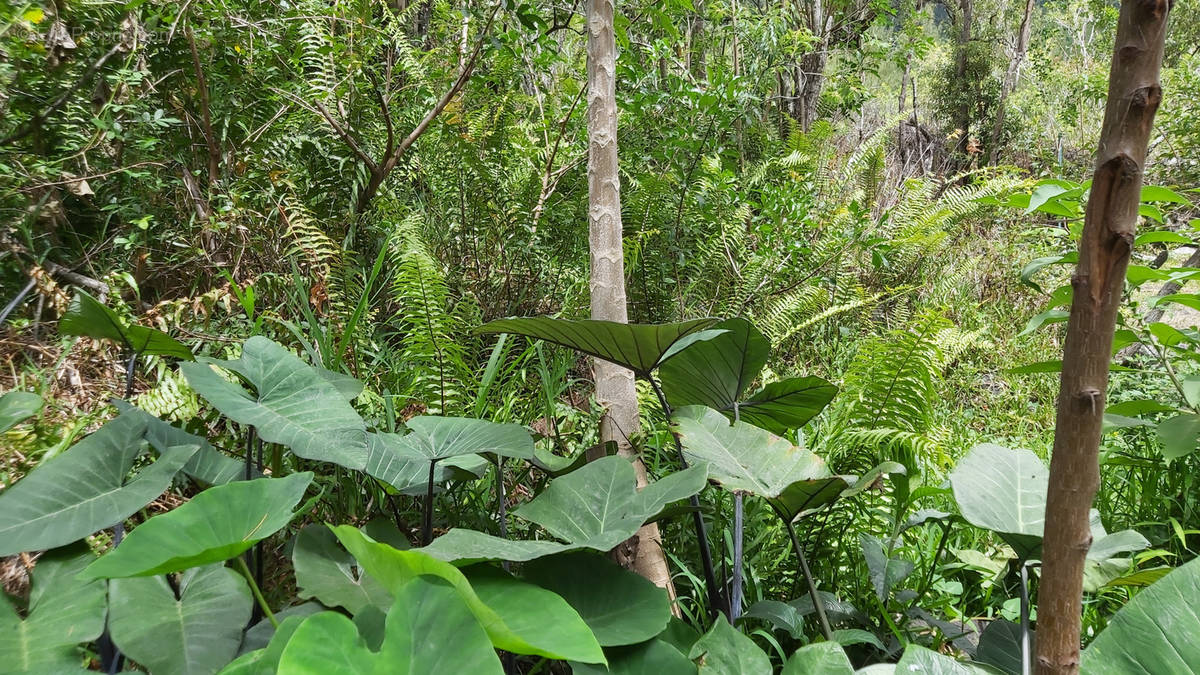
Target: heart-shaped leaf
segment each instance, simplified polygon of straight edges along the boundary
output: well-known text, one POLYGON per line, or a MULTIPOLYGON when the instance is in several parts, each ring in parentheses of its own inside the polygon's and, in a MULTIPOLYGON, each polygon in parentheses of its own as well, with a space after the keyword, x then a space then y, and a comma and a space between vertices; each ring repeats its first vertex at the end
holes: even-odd
POLYGON ((367 437, 364 423, 337 388, 310 366, 278 344, 256 335, 244 344, 242 358, 232 361, 214 360, 210 362, 240 375, 256 389, 255 394, 225 379, 206 363, 181 363, 181 369, 190 385, 223 414, 237 422, 254 426, 262 440, 287 445, 298 457, 335 463, 356 470, 364 469, 367 459, 367 437))
POLYGON ((809 450, 795 446, 788 441, 756 426, 741 422, 732 424, 717 411, 701 406, 689 406, 680 409, 673 415, 672 424, 683 445, 685 455, 691 462, 709 462, 709 477, 728 490, 746 492, 768 498, 778 497, 790 486, 797 482, 829 477, 829 471, 823 460, 809 450))
POLYGON ((105 621, 106 585, 101 581, 78 581, 75 576, 96 557, 81 544, 49 552, 39 559, 34 570, 26 618, 22 619, 4 597, 0 595, 0 661, 8 672, 60 672, 82 666, 84 653, 75 646, 93 640, 103 632, 105 621))
POLYGON ((314 524, 304 528, 295 539, 292 557, 299 597, 304 599, 313 598, 330 607, 342 606, 353 615, 369 605, 385 608, 392 605, 392 597, 380 583, 360 570, 351 555, 341 548, 331 530, 323 524, 314 524))
POLYGON ((718 410, 728 410, 741 400, 743 393, 759 374, 770 353, 770 344, 760 331, 744 318, 730 318, 715 324, 713 328, 724 332, 710 339, 691 344, 661 366, 659 373, 662 387, 671 406, 675 408, 691 405, 705 406, 718 410))
POLYGON ((84 336, 99 339, 108 339, 122 346, 127 352, 168 356, 191 361, 194 357, 190 349, 165 333, 155 329, 125 322, 112 310, 84 291, 79 290, 58 322, 59 334, 84 336))
MULTIPOLYGON (((220 671, 220 675, 276 675, 283 650, 303 621, 311 615, 322 611, 318 603, 306 603, 315 607, 316 611, 283 617, 278 611, 276 617, 280 624, 277 630, 273 628, 268 643, 254 650, 244 652, 220 671)), ((271 624, 265 618, 263 623, 271 624)))
POLYGON ((605 650, 609 662, 607 669, 600 665, 572 663, 572 675, 695 675, 698 667, 674 646, 662 640, 656 639, 630 646, 609 648, 605 650))
POLYGON ((1034 555, 1040 547, 1044 524, 1044 516, 1049 474, 1042 460, 1029 450, 1007 448, 991 444, 981 444, 972 448, 951 473, 950 479, 956 501, 964 518, 973 525, 997 532, 1023 559, 1034 555))
POLYGON ((205 490, 188 502, 169 512, 151 518, 130 532, 123 543, 95 562, 83 574, 83 578, 118 578, 164 574, 226 560, 240 554, 285 526, 293 517, 292 508, 300 501, 313 477, 312 472, 302 472, 278 479, 270 478, 235 482, 205 490))
POLYGON ((859 538, 861 549, 868 567, 869 577, 878 598, 881 602, 885 602, 888 596, 894 588, 911 574, 914 568, 914 563, 908 560, 889 558, 887 549, 879 539, 866 533, 860 533, 859 538))
POLYGON ((692 647, 689 658, 699 664, 699 674, 704 675, 769 675, 773 672, 770 659, 750 638, 733 628, 722 614, 717 619, 710 630, 697 641, 692 647))
POLYGON ((1000 672, 983 664, 960 661, 931 650, 916 644, 909 644, 895 668, 895 673, 920 673, 924 675, 993 675, 1000 672))
POLYGON ((412 580, 396 591, 396 601, 387 614, 382 642, 378 651, 372 651, 353 623, 341 614, 325 612, 307 618, 295 631, 285 647, 279 660, 279 672, 299 675, 337 673, 349 675, 423 675, 427 673, 504 673, 503 668, 485 632, 453 587, 440 579, 424 577, 412 580))
MULTIPOLYGON (((487 323, 474 331, 481 334, 509 333, 549 341, 625 367, 642 376, 646 376, 663 362, 699 338, 695 335, 716 323, 716 319, 707 318, 667 324, 633 324, 596 320, 570 320, 545 317, 528 317, 497 320, 487 323)), ((719 334, 715 332, 701 337, 711 338, 719 334)))
POLYGON ((663 631, 671 617, 670 602, 665 590, 656 586, 645 578, 624 569, 599 554, 578 552, 542 558, 523 566, 523 578, 559 595, 579 613, 603 647, 630 645, 650 640, 663 631))
POLYGON ((196 446, 167 448, 156 462, 142 469, 135 478, 126 482, 126 477, 143 447, 147 424, 135 416, 123 415, 114 419, 63 453, 45 462, 0 495, 0 556, 63 546, 123 520, 160 495, 170 484, 175 475, 197 450, 196 446))
POLYGON ((838 392, 837 386, 817 377, 808 376, 790 378, 770 383, 739 405, 740 420, 781 435, 789 430, 801 428, 825 408, 838 392))
POLYGON ((1183 413, 1167 419, 1159 423, 1157 427, 1157 432, 1162 444, 1162 455, 1169 460, 1180 458, 1192 453, 1200 446, 1200 416, 1193 413, 1183 413))
POLYGON ((332 527, 334 533, 365 570, 395 596, 404 585, 417 576, 436 576, 450 583, 485 630, 494 646, 514 653, 538 655, 553 659, 572 660, 591 663, 604 663, 604 658, 600 646, 584 622, 566 602, 549 592, 515 580, 482 580, 479 594, 459 569, 417 550, 402 551, 372 540, 352 526, 332 527), (510 625, 509 621, 521 621, 516 625, 510 625))
POLYGON ((479 419, 432 416, 421 416, 409 420, 406 424, 410 430, 409 434, 369 433, 368 457, 365 470, 369 474, 391 485, 403 493, 425 493, 429 479, 430 464, 434 462, 433 482, 438 485, 465 471, 476 475, 487 463, 482 454, 532 460, 535 452, 533 441, 525 429, 517 424, 501 424, 479 419))
MULTIPOLYGON (((429 475, 429 463, 408 446, 404 435, 384 432, 368 433, 368 456, 364 472, 390 485, 402 494, 414 496, 425 494, 429 475)), ((482 467, 486 467, 488 463, 483 457, 466 455, 439 462, 434 468, 434 489, 462 473, 464 463, 469 467, 477 463, 482 467)))
POLYGON ((639 492, 636 488, 636 476, 628 459, 618 456, 609 456, 589 463, 576 471, 556 479, 538 497, 514 511, 514 515, 538 524, 565 543, 549 541, 510 541, 479 532, 456 528, 420 550, 438 559, 462 564, 486 560, 526 561, 547 555, 583 548, 608 551, 635 534, 640 527, 670 503, 686 498, 702 490, 707 479, 707 465, 697 465, 655 481, 639 492))
POLYGON ((179 598, 164 577, 117 579, 110 583, 110 630, 113 641, 128 657, 147 667, 152 675, 191 674, 208 674, 216 672, 236 655, 242 636, 242 628, 250 618, 252 603, 251 593, 242 577, 219 564, 189 569, 179 578, 179 598))
MULTIPOLYGON (((976 661, 993 666, 1006 673, 1018 675, 1022 672, 1021 628, 1018 624, 1002 619, 998 619, 988 623, 980 635, 978 647, 974 657, 976 661)), ((1035 653, 1035 634, 1030 630, 1030 654, 1035 653)))
POLYGON ((854 675, 854 670, 840 643, 827 641, 806 645, 795 652, 786 662, 781 675, 854 675))
POLYGON ((1091 675, 1115 675, 1127 673, 1170 673, 1174 675, 1194 675, 1200 672, 1200 642, 1194 638, 1200 634, 1200 609, 1195 600, 1200 596, 1200 559, 1195 559, 1174 570, 1136 595, 1110 619, 1107 626, 1083 653, 1082 671, 1091 675))
POLYGON ((38 413, 44 405, 42 398, 35 393, 22 391, 10 391, 0 396, 0 434, 6 432, 24 420, 38 413))
POLYGON ((227 456, 202 437, 191 434, 168 423, 120 399, 110 401, 123 415, 130 415, 146 423, 145 439, 161 454, 173 447, 197 446, 196 452, 180 470, 205 485, 222 485, 231 481, 262 477, 255 467, 250 467, 250 476, 246 477, 246 464, 243 459, 227 456))

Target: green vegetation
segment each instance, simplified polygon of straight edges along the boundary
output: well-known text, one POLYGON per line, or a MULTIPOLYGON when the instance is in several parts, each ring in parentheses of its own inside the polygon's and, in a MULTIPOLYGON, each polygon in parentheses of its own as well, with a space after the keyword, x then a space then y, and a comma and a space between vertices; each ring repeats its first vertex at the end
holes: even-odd
POLYGON ((610 3, 393 1, 21 1, 0 7, 0 671, 24 673, 770 673, 830 675, 861 673, 1200 673, 1200 451, 1200 19, 1195 4, 1176 3, 1162 47, 1162 105, 1110 92, 1127 77, 1117 30, 1141 25, 1152 56, 1166 3, 813 0, 779 5, 726 0, 610 3), (1115 306, 1112 341, 1079 397, 1079 308, 1099 287, 1117 288, 1090 306, 1115 306), (1150 116, 1121 181, 1105 182, 1113 134, 1130 133, 1103 121, 1124 100, 1150 116), (1100 471, 1095 499, 1061 507, 1067 454, 1100 471), (1076 574, 1062 575, 1065 526, 1091 537, 1076 574), (1071 413, 1093 420, 1100 442, 1063 450, 1071 413), (1098 259, 1125 273, 1071 280, 1098 259), (1044 600, 1069 596, 1082 586, 1079 612, 1044 600))

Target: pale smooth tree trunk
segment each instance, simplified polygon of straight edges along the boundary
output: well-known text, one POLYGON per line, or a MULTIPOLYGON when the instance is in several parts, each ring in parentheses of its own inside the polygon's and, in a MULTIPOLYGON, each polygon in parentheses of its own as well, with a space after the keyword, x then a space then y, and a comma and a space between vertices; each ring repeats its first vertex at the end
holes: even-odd
POLYGON ((1014 52, 1001 87, 1001 91, 997 103, 997 110, 993 125, 989 156, 989 164, 995 164, 999 156, 1005 118, 1007 99, 1016 86, 1020 72, 1028 47, 1031 29, 1031 18, 1035 0, 1026 0, 1023 16, 1019 28, 1014 52))
POLYGON ((1042 577, 1038 597, 1037 672, 1041 675, 1075 674, 1079 671, 1083 570, 1091 541, 1089 511, 1100 482, 1098 455, 1115 324, 1134 238, 1148 138, 1162 94, 1159 79, 1170 0, 1125 0, 1121 6, 1109 80, 1108 98, 1079 251, 1079 262, 1072 280, 1073 298, 1065 343, 1045 520, 1042 577))
MULTIPOLYGON (((620 188, 618 171, 617 112, 615 93, 615 62, 614 9, 612 0, 588 0, 586 12, 588 32, 587 60, 588 82, 588 153, 590 292, 591 315, 593 319, 628 322, 624 272, 620 188)), ((605 410, 601 425, 601 441, 616 443, 621 454, 628 456, 634 452, 629 439, 639 428, 639 413, 633 371, 601 360, 593 360, 596 399, 605 410)), ((657 524, 652 523, 641 528, 635 537, 616 550, 618 560, 675 596, 657 524)), ((634 460, 639 488, 647 483, 645 469, 640 460, 634 460)))

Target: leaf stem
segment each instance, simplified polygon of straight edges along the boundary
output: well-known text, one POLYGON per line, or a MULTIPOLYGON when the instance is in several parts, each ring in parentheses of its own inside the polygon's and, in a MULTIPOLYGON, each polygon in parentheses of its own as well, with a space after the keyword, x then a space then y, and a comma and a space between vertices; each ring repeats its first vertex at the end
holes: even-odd
POLYGON ((795 529, 791 521, 780 514, 792 541, 793 547, 797 555, 800 568, 807 585, 808 589, 822 634, 826 640, 833 641, 832 632, 823 604, 820 598, 811 572, 795 529))
POLYGON ((249 585, 253 595, 259 606, 274 628, 278 629, 279 623, 269 606, 265 600, 258 585, 255 581, 243 557, 239 555, 234 558, 237 566, 249 585))
MULTIPOLYGON (((729 617, 729 609, 723 601, 717 584, 711 551, 697 494, 689 497, 689 503, 693 510, 693 522, 700 550, 710 606, 710 617, 714 609, 729 617)), ((669 425, 672 414, 672 410, 659 384, 650 373, 646 373, 646 378, 657 396, 660 407, 669 425)), ((680 439, 673 432, 669 432, 674 442, 681 469, 686 469, 688 466, 680 439)))

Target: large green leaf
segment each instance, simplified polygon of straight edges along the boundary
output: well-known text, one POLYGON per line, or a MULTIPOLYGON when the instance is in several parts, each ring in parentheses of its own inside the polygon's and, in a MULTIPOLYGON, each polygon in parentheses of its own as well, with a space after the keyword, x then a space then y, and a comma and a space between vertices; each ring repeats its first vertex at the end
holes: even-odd
MULTIPOLYGON (((276 613, 276 617, 280 624, 278 629, 274 629, 267 644, 262 647, 242 654, 220 671, 220 675, 276 675, 281 655, 288 642, 305 619, 321 610, 315 612, 286 616, 276 613)), ((308 603, 319 608, 318 603, 308 603)))
POLYGON ((6 672, 43 671, 60 672, 79 667, 83 662, 83 654, 75 646, 96 639, 103 631, 105 620, 106 586, 102 581, 77 581, 76 576, 95 556, 82 545, 51 551, 39 559, 34 571, 26 618, 22 619, 4 597, 0 595, 0 663, 6 672))
POLYGON ((322 523, 304 527, 295 539, 292 556, 299 598, 314 598, 330 607, 343 607, 352 614, 356 614, 370 604, 384 609, 392 605, 392 597, 379 582, 362 572, 351 555, 341 548, 332 531, 322 523))
POLYGON ((769 675, 773 672, 769 657, 750 638, 733 628, 723 615, 718 615, 717 620, 709 631, 694 644, 688 656, 699 665, 699 674, 704 675, 748 675, 765 674, 769 675))
POLYGON ((909 644, 896 666, 895 673, 920 673, 924 675, 988 675, 1001 673, 988 665, 960 661, 951 657, 938 653, 916 644, 909 644))
POLYGON ((98 339, 108 339, 121 345, 126 351, 141 354, 164 355, 186 360, 194 359, 191 349, 159 330, 125 322, 112 310, 84 291, 79 290, 58 322, 59 334, 85 336, 98 339))
POLYGON ((285 526, 293 517, 292 509, 302 498, 314 475, 309 471, 278 479, 270 478, 235 482, 207 489, 183 505, 167 513, 151 518, 131 531, 122 544, 92 564, 83 574, 84 578, 118 578, 164 574, 226 560, 240 554, 285 526))
POLYGON ((406 422, 409 434, 373 433, 368 435, 368 456, 365 469, 367 473, 391 485, 403 493, 425 493, 428 484, 430 464, 435 463, 433 479, 436 485, 465 472, 476 474, 487 464, 481 454, 533 460, 535 450, 532 438, 524 428, 515 424, 501 424, 479 419, 432 416, 420 416, 406 422))
POLYGON ((607 669, 600 665, 575 663, 571 664, 573 675, 696 675, 698 667, 674 646, 662 640, 656 639, 630 646, 609 648, 605 650, 609 663, 607 669))
MULTIPOLYGON (((485 630, 494 646, 514 653, 540 655, 548 658, 597 663, 604 662, 602 651, 594 636, 575 612, 559 597, 557 603, 548 600, 549 593, 536 599, 541 605, 523 608, 527 613, 519 627, 510 625, 500 611, 494 609, 479 595, 459 569, 419 551, 401 551, 373 540, 351 526, 332 527, 336 536, 368 573, 379 581, 395 596, 406 583, 419 576, 436 576, 450 583, 485 630), (544 627, 559 622, 558 630, 548 630, 544 627), (538 620, 545 622, 545 626, 536 624, 538 620), (562 629, 571 631, 564 636, 562 629)), ((495 602, 503 593, 499 582, 490 587, 489 598, 495 602)), ((527 593, 513 592, 518 602, 527 602, 531 596, 527 593)), ((506 604, 502 609, 506 611, 510 609, 506 604)))
MULTIPOLYGON (((974 657, 976 661, 987 664, 1012 675, 1018 675, 1022 672, 1021 633, 1021 625, 1002 619, 990 621, 980 635, 978 646, 974 657)), ((1030 654, 1035 653, 1035 633, 1030 630, 1030 654)))
POLYGON ((639 492, 636 488, 636 477, 630 461, 620 456, 609 456, 589 463, 576 471, 556 479, 538 497, 514 511, 514 515, 541 525, 552 535, 567 542, 537 541, 510 541, 472 530, 454 529, 420 550, 438 559, 461 564, 486 560, 525 561, 548 555, 583 548, 608 551, 635 534, 640 527, 670 503, 686 498, 702 490, 707 480, 707 465, 701 464, 670 475, 651 483, 639 492))
POLYGON ((197 450, 196 446, 169 448, 152 464, 142 469, 135 478, 126 482, 126 477, 142 450, 147 424, 134 416, 122 415, 109 422, 62 454, 50 459, 0 495, 0 556, 62 546, 123 520, 160 495, 171 483, 173 477, 197 450))
POLYGON ((600 554, 578 552, 544 558, 525 565, 523 571, 524 578, 559 595, 579 613, 603 647, 630 645, 649 640, 663 631, 671 617, 670 601, 665 591, 643 577, 622 568, 600 554))
POLYGON ((6 432, 24 420, 38 413, 44 405, 42 398, 35 393, 23 391, 10 391, 0 396, 0 434, 6 432))
POLYGON ((115 644, 130 658, 149 669, 151 675, 202 675, 216 672, 235 657, 242 638, 242 629, 251 616, 252 596, 244 579, 233 571, 220 565, 192 568, 180 576, 178 597, 164 577, 117 579, 110 583, 110 633, 115 644))
POLYGON ((1164 420, 1157 425, 1157 433, 1162 443, 1162 455, 1169 460, 1180 458, 1192 453, 1200 446, 1200 416, 1193 413, 1183 413, 1164 420))
POLYGON ((793 445, 788 441, 756 426, 740 422, 732 424, 717 411, 701 406, 687 406, 675 412, 671 422, 683 445, 685 456, 692 462, 709 462, 709 477, 730 491, 742 491, 768 498, 778 497, 790 486, 797 482, 828 477, 830 472, 822 459, 810 451, 793 445))
POLYGON ((787 660, 782 671, 781 675, 853 675, 854 671, 853 667, 840 644, 826 641, 806 645, 798 650, 787 660))
POLYGON ((1169 673, 1173 675, 1192 675, 1200 672, 1200 642, 1196 638, 1200 633, 1200 608, 1195 600, 1200 597, 1200 559, 1195 559, 1171 572, 1136 595, 1110 619, 1107 626, 1083 653, 1082 672, 1092 675, 1122 675, 1128 673, 1169 673))
MULTIPOLYGON (((428 480, 429 464, 424 458, 415 456, 415 452, 409 449, 404 435, 378 431, 378 433, 368 433, 368 455, 364 472, 390 485, 402 494, 417 495, 425 493, 428 480)), ((450 460, 438 464, 434 469, 434 480, 435 486, 442 484, 454 477, 457 469, 450 460)))
POLYGON ((800 428, 825 408, 838 392, 837 386, 817 377, 808 376, 790 378, 770 383, 739 405, 740 420, 768 430, 782 436, 788 430, 800 428))
MULTIPOLYGON (((628 368, 643 376, 647 375, 663 362, 695 340, 694 335, 715 324, 716 319, 707 318, 667 324, 633 324, 596 320, 570 320, 545 317, 527 317, 492 321, 476 329, 476 333, 488 334, 501 333, 517 334, 552 342, 628 368)), ((717 332, 702 337, 716 337, 717 332)))
POLYGON ((467 569, 466 574, 472 588, 482 602, 499 616, 510 631, 543 650, 575 654, 570 660, 592 663, 603 663, 605 659, 598 640, 589 626, 574 608, 559 595, 542 587, 517 579, 501 569, 486 564, 467 569))
POLYGON ((211 360, 211 363, 239 374, 255 388, 255 394, 227 380, 206 363, 181 363, 181 369, 191 386, 221 412, 234 421, 254 426, 262 440, 286 445, 301 458, 332 462, 356 470, 364 469, 367 459, 367 438, 364 423, 337 388, 310 366, 281 346, 263 337, 254 336, 245 343, 241 358, 233 361, 211 360))
POLYGON ((1040 547, 1044 524, 1045 505, 1049 475, 1045 465, 1037 455, 1026 449, 1011 449, 991 444, 981 444, 972 448, 951 473, 950 479, 956 501, 964 518, 973 525, 997 532, 1023 557, 1032 556, 1040 547))
POLYGON ((382 642, 378 651, 372 651, 353 623, 342 615, 327 611, 307 618, 296 630, 284 648, 279 661, 279 672, 291 675, 326 675, 332 673, 351 675, 423 675, 436 673, 503 674, 503 668, 484 631, 454 588, 440 579, 426 577, 412 580, 396 590, 396 601, 387 615, 382 642))
POLYGON ((712 338, 691 344, 661 366, 659 373, 662 387, 672 408, 692 405, 701 405, 720 410, 731 409, 758 375, 769 356, 771 345, 759 330, 744 318, 730 318, 714 325, 713 329, 726 331, 712 338))
MULTIPOLYGON (((191 434, 160 419, 121 399, 113 399, 112 404, 124 415, 131 415, 145 422, 146 426, 145 438, 160 454, 172 447, 183 446, 197 446, 197 450, 182 468, 183 472, 200 482, 209 485, 221 485, 236 480, 246 479, 246 465, 243 459, 228 456, 224 454, 203 437, 191 434)), ((261 473, 251 466, 251 478, 261 477, 261 473)))
POLYGON ((435 416, 420 416, 411 419, 405 423, 411 432, 403 437, 410 449, 426 461, 437 461, 459 456, 483 453, 513 458, 530 459, 534 456, 534 441, 522 426, 515 424, 502 424, 478 419, 435 416))

